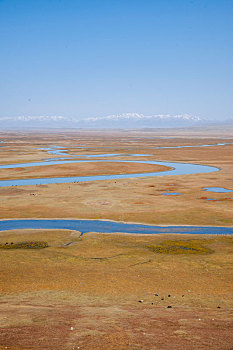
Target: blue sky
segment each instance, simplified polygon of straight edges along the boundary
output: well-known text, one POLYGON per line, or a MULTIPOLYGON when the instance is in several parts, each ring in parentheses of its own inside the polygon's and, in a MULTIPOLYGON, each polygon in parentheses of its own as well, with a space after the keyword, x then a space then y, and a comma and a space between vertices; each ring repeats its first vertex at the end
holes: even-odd
POLYGON ((60 115, 81 118, 133 112, 149 115, 154 114, 181 114, 186 113, 212 119, 225 119, 233 116, 233 0, 121 0, 0 0, 0 117, 24 115, 60 115))

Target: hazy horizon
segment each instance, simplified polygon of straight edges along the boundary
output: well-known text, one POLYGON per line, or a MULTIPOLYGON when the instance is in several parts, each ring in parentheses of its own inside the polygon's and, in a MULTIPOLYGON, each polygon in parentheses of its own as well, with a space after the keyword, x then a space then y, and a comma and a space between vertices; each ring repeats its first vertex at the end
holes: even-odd
POLYGON ((233 2, 228 0, 218 1, 197 0, 145 1, 114 0, 97 2, 89 1, 57 0, 33 2, 28 0, 0 0, 0 47, 1 51, 0 82, 0 117, 37 116, 61 116, 65 118, 84 119, 131 113, 147 116, 156 115, 185 115, 196 116, 204 120, 222 121, 233 117, 233 71, 232 67, 233 57, 233 2))

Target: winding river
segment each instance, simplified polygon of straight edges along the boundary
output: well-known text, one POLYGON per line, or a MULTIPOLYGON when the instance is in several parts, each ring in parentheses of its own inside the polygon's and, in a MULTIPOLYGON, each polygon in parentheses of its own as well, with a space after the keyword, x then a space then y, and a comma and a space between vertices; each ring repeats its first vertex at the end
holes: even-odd
POLYGON ((167 233, 172 234, 227 234, 233 235, 233 227, 216 227, 204 226, 200 227, 196 226, 161 226, 147 225, 132 223, 126 223, 101 220, 91 220, 57 219, 27 219, 29 220, 21 219, 15 220, 0 220, 0 231, 19 229, 61 229, 76 230, 83 233, 91 232, 106 233, 113 233, 120 232, 118 233, 145 234, 163 234, 167 233))
MULTIPOLYGON (((22 163, 16 164, 0 165, 0 169, 43 166, 64 164, 73 163, 98 162, 107 162, 134 163, 158 165, 164 165, 172 169, 159 172, 138 173, 130 174, 124 174, 85 176, 50 178, 22 179, 12 180, 6 180, 0 181, 0 187, 11 186, 48 184, 57 183, 65 183, 89 181, 134 178, 160 176, 186 175, 216 172, 219 168, 189 163, 171 162, 164 161, 128 160, 116 159, 117 157, 133 157, 150 156, 152 155, 134 154, 127 155, 119 154, 79 155, 73 155, 67 154, 67 150, 57 146, 50 146, 52 147, 41 149, 51 154, 62 156, 63 157, 50 159, 38 162, 22 163), (114 159, 102 159, 107 157, 110 158, 114 157, 114 159), (70 159, 72 157, 80 159, 70 159)), ((77 230, 83 233, 90 232, 110 233, 115 232, 142 234, 162 234, 166 233, 193 234, 233 234, 233 227, 185 226, 163 226, 145 225, 133 223, 127 223, 99 220, 53 219, 14 219, 12 220, 0 220, 0 231, 16 229, 62 229, 77 230)), ((197 147, 206 147, 215 145, 197 145, 193 146, 161 147, 156 147, 157 149, 168 148, 197 147)), ((221 146, 226 144, 214 144, 221 146)))
POLYGON ((20 168, 42 166, 55 165, 73 163, 102 162, 134 163, 166 166, 172 169, 159 172, 138 173, 126 174, 101 175, 89 176, 61 177, 41 178, 6 180, 0 181, 0 187, 12 186, 33 185, 68 183, 88 181, 120 179, 132 178, 177 175, 188 175, 200 173, 209 173, 220 170, 218 168, 209 166, 189 163, 172 162, 162 161, 131 160, 107 159, 102 159, 107 157, 110 158, 123 157, 133 157, 152 156, 147 154, 131 154, 127 155, 106 153, 107 154, 91 155, 68 155, 66 149, 58 149, 58 146, 51 146, 53 147, 40 149, 46 151, 51 154, 64 156, 62 158, 52 159, 48 159, 44 161, 14 164, 0 165, 0 169, 5 169, 20 168), (89 159, 70 159, 70 157, 81 158, 85 157, 89 159), (100 157, 101 159, 95 159, 100 157))

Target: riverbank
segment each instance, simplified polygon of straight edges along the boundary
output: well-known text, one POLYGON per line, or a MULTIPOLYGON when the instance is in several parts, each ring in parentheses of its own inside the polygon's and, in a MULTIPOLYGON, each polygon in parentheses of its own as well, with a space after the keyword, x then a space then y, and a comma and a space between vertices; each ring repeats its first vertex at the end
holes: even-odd
MULTIPOLYGON (((110 179, 102 181, 89 181, 68 183, 4 187, 0 188, 0 194, 2 202, 0 218, 54 218, 108 219, 117 221, 134 222, 140 222, 145 224, 160 225, 232 226, 232 201, 228 199, 229 195, 222 193, 207 193, 203 189, 207 187, 224 187, 228 189, 233 189, 232 165, 233 147, 231 139, 207 137, 183 137, 174 135, 167 138, 158 137, 156 133, 145 134, 135 133, 122 133, 104 134, 91 132, 69 133, 32 134, 28 132, 23 134, 15 133, 4 135, 5 147, 1 149, 1 158, 5 164, 40 162, 52 157, 47 152, 48 146, 57 145, 66 150, 66 154, 95 156, 103 155, 103 147, 107 147, 111 154, 122 154, 121 160, 125 159, 139 161, 156 159, 160 161, 166 160, 175 163, 195 163, 221 169, 212 173, 171 176, 171 170, 166 176, 133 178, 129 175, 129 179, 110 179), (151 155, 144 157, 128 157, 130 147, 130 153, 151 155), (163 193, 177 193, 182 193, 178 196, 172 195, 163 196, 163 193), (165 148, 176 147, 182 145, 191 147, 177 148, 165 148), (209 144, 215 145, 210 147, 200 147, 209 144)), ((69 174, 82 174, 99 175, 103 170, 106 163, 108 173, 136 172, 137 166, 141 173, 152 170, 155 165, 138 163, 119 163, 103 162, 93 163, 92 162, 55 165, 50 165, 21 169, 1 169, 2 178, 6 178, 6 170, 12 179, 18 178, 42 176, 65 176, 69 174)), ((53 153, 53 157, 61 157, 53 153)))
MULTIPOLYGON (((171 135, 161 132, 114 132, 110 133, 92 132, 7 133, 0 138, 6 142, 1 149, 2 164, 25 164, 31 162, 41 162, 52 158, 45 149, 51 147, 59 150, 60 155, 53 153, 52 157, 68 156, 62 150, 73 156, 99 156, 107 151, 116 154, 123 154, 120 159, 150 161, 154 159, 174 163, 191 163, 218 168, 215 172, 184 175, 115 179, 100 181, 4 187, 0 188, 1 209, 0 214, 0 226, 7 217, 10 223, 19 218, 41 220, 55 219, 60 222, 67 219, 86 221, 91 225, 83 235, 78 226, 58 229, 50 228, 0 231, 1 257, 0 286, 0 350, 40 350, 79 350, 153 349, 170 350, 182 349, 195 350, 229 350, 233 342, 232 303, 232 235, 209 235, 188 234, 184 231, 199 227, 231 230, 233 225, 232 210, 232 201, 226 199, 232 194, 204 191, 205 188, 221 187, 229 190, 233 190, 233 144, 216 145, 233 142, 228 132, 228 138, 216 137, 199 130, 200 134, 191 135, 179 133, 171 135), (162 234, 140 234, 108 232, 109 228, 118 223, 143 226, 144 233, 152 225, 161 226, 162 234), (180 229, 183 233, 166 234, 169 225, 180 229), (99 232, 104 224, 105 232, 95 233, 96 223, 98 219, 99 232), (129 152, 135 154, 148 154, 144 157, 129 156, 129 152), (173 193, 181 193, 178 197, 173 193)), ((110 164, 107 173, 135 172, 138 165, 142 173, 155 165, 131 163, 83 163, 41 166, 30 168, 0 169, 2 178, 11 172, 9 179, 40 174, 50 177, 86 174, 101 175, 105 164, 110 164)))
POLYGON ((17 229, 21 230, 24 229, 61 229, 59 230, 66 229, 73 230, 82 232, 82 234, 90 232, 103 233, 114 233, 137 234, 141 235, 150 234, 191 234, 198 235, 196 234, 211 235, 215 234, 218 235, 233 235, 233 227, 213 226, 207 226, 177 225, 171 226, 167 225, 157 226, 146 225, 133 223, 119 222, 107 220, 100 220, 58 219, 18 219, 4 220, 0 219, 0 231, 5 231, 17 229))

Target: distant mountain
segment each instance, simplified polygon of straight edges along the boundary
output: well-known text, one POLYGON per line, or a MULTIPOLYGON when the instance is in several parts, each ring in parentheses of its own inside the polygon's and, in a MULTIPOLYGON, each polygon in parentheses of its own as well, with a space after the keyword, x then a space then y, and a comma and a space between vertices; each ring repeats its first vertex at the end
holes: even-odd
POLYGON ((106 128, 110 127, 111 128, 146 128, 169 127, 175 127, 192 126, 201 123, 201 119, 195 116, 191 116, 187 114, 183 115, 151 115, 147 116, 142 114, 134 113, 124 113, 126 114, 115 115, 111 115, 104 117, 87 118, 84 121, 86 125, 90 125, 93 127, 103 126, 106 128))
POLYGON ((0 129, 43 129, 60 128, 101 128, 99 129, 108 128, 128 129, 147 128, 175 128, 186 127, 201 126, 207 124, 207 120, 202 119, 196 116, 192 116, 187 114, 179 115, 146 115, 135 113, 124 113, 124 114, 104 116, 105 117, 95 117, 82 119, 78 119, 70 117, 58 116, 27 116, 5 117, 0 118, 0 129))
POLYGON ((4 117, 0 118, 0 129, 26 129, 43 128, 41 129, 48 128, 63 128, 67 126, 68 128, 68 124, 71 123, 70 128, 73 124, 70 119, 62 116, 17 116, 15 117, 4 117))

